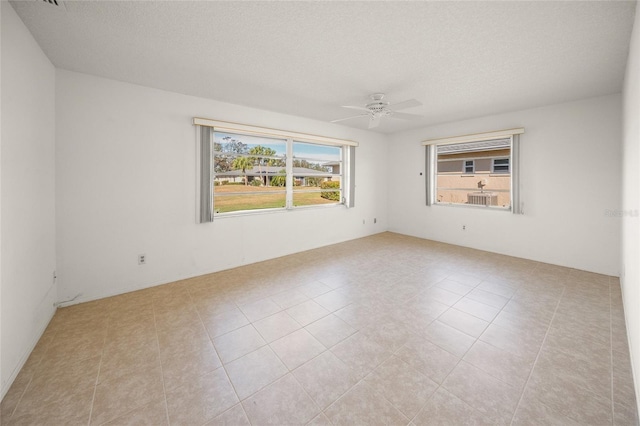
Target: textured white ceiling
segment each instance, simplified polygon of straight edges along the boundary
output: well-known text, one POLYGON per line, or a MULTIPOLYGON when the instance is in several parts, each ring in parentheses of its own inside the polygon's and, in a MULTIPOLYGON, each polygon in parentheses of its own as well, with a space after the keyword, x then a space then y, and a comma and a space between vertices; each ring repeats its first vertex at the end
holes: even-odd
MULTIPOLYGON (((418 121, 383 120, 377 131, 390 133, 437 123, 538 106, 621 91, 636 2, 611 1, 539 2, 402 2, 398 1, 356 2, 81 1, 67 1, 59 8, 38 0, 11 3, 55 66, 62 68, 171 91, 328 121, 355 114, 339 105, 364 104, 371 93, 384 92, 392 103, 415 97, 425 105, 402 111, 425 116, 418 121)), ((366 129, 366 117, 342 122, 342 124, 366 129)))

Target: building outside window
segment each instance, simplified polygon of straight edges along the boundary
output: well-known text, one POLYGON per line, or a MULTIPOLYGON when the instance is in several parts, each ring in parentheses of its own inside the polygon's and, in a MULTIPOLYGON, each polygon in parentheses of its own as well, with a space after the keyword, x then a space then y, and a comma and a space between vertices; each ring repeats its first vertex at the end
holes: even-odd
POLYGON ((510 138, 494 140, 436 145, 437 156, 436 191, 436 203, 447 204, 480 205, 507 208, 511 207, 511 183, 510 168, 511 142, 510 138))

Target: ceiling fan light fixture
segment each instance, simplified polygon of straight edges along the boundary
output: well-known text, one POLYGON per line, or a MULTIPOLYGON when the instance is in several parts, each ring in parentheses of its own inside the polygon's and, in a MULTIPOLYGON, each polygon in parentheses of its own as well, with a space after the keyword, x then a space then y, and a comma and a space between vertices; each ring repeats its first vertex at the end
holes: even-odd
MULTIPOLYGON (((392 105, 388 102, 384 101, 385 95, 384 93, 375 93, 369 96, 370 100, 364 107, 351 105, 343 106, 345 108, 360 110, 365 112, 358 115, 335 120, 331 122, 336 122, 364 116, 369 116, 370 119, 369 128, 377 127, 381 118, 388 117, 392 119, 395 112, 394 109, 403 109, 422 105, 422 103, 414 99, 403 101, 392 105)), ((398 119, 409 119, 420 118, 420 116, 409 114, 398 114, 398 119)))

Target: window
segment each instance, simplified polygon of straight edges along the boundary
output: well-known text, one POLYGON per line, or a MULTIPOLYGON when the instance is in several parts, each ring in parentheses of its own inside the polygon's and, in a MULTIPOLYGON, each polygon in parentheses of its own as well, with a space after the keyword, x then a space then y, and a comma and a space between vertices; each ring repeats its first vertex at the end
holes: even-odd
POLYGON ((286 202, 286 193, 284 185, 286 178, 286 140, 218 132, 214 132, 214 146, 212 154, 214 167, 213 180, 213 202, 215 214, 249 210, 285 208, 286 202))
POLYGON ((341 172, 343 160, 343 149, 335 146, 327 146, 293 141, 293 193, 292 202, 294 207, 341 203, 343 199, 342 180, 341 172))
POLYGON ((212 221, 215 216, 261 211, 272 211, 301 208, 342 205, 354 207, 354 179, 355 143, 328 138, 195 118, 193 123, 199 126, 198 154, 200 158, 199 189, 199 222, 212 221))
POLYGON ((474 160, 465 160, 464 163, 464 167, 463 172, 467 174, 473 174, 475 169, 475 167, 474 160))
POLYGON ((518 175, 514 172, 519 152, 519 135, 525 132, 522 128, 511 130, 425 141, 427 157, 427 205, 444 205, 479 206, 496 209, 507 209, 519 213, 518 175))
POLYGON ((492 172, 495 173, 509 173, 510 171, 509 162, 509 158, 502 158, 498 159, 492 159, 492 172))

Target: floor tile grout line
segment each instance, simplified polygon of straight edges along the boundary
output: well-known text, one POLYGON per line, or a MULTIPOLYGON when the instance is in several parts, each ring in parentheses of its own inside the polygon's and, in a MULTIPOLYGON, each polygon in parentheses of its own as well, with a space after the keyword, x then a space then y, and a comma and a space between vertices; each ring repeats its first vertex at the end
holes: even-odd
MULTIPOLYGON (((395 356, 399 360, 405 364, 410 368, 423 375, 433 382, 436 383, 434 380, 427 375, 416 369, 401 358, 396 355, 399 351, 405 345, 403 345, 395 351, 391 356, 384 361, 379 364, 370 372, 361 379, 358 383, 363 382, 366 384, 366 377, 376 372, 381 365, 388 361, 395 356)), ((427 399, 420 407, 417 412, 414 416, 410 417, 401 410, 391 401, 382 393, 381 395, 386 401, 406 418, 410 421, 407 424, 411 423, 440 387, 440 383, 427 399)))
MULTIPOLYGON (((40 365, 43 361, 49 349, 50 341, 47 345, 47 348, 34 367, 34 372, 31 376, 27 384, 21 393, 15 406, 7 419, 11 419, 17 410, 24 396, 29 389, 32 383, 35 376, 35 371, 40 365)), ((58 331, 55 331, 53 335, 50 339, 52 341, 54 340, 56 335, 57 335, 58 331)), ((0 413, 0 421, 2 419, 0 413)), ((21 369, 24 368, 24 364, 21 369)), ((57 310, 59 308, 56 308, 56 312, 57 310)), ((53 320, 53 316, 52 318, 51 322, 53 320)), ((21 372, 19 370, 18 374, 21 372)), ((45 330, 46 333, 46 327, 45 330)), ((37 347, 37 344, 39 341, 36 344, 37 347)), ((28 362, 28 356, 27 359, 28 362)), ((35 345, 34 348, 35 350, 35 345)), ((25 363, 26 365, 26 360, 25 363)), ((17 374, 16 377, 17 379, 17 374)))
POLYGON ((93 395, 91 401, 89 416, 87 421, 87 425, 91 425, 92 421, 93 411, 95 402, 95 398, 97 393, 97 388, 99 384, 100 375, 102 367, 102 364, 106 348, 106 343, 109 329, 111 321, 111 317, 110 312, 107 318, 107 323, 105 329, 105 333, 101 352, 99 364, 93 391, 93 395))
MULTIPOLYGON (((410 418, 386 397, 384 393, 380 393, 380 396, 397 411, 404 417, 410 421, 407 424, 407 425, 413 421, 413 418, 410 418)), ((371 373, 375 372, 382 363, 375 368, 361 379, 356 385, 349 389, 349 391, 359 384, 361 383, 369 387, 373 390, 373 387, 367 383, 366 379, 371 373)), ((339 398, 335 400, 337 401, 339 399, 339 398)), ((387 361, 385 360, 383 363, 387 361)))
MULTIPOLYGON (((290 371, 286 374, 290 374, 303 391, 309 400, 315 405, 318 410, 318 414, 317 412, 311 419, 304 423, 307 424, 310 422, 316 417, 321 414, 325 414, 323 410, 315 400, 316 399, 312 398, 304 387, 300 382, 296 376, 294 375, 292 370, 288 370, 290 371)), ((321 353, 325 353, 328 349, 324 351, 321 353)), ((282 379, 282 377, 276 380, 276 381, 282 379)), ((275 383, 275 381, 274 382, 271 383, 275 383)), ((284 377, 287 375, 283 376, 284 377)))
MULTIPOLYGON (((419 415, 422 410, 428 403, 428 402, 433 396, 441 388, 450 393, 447 389, 443 387, 444 383, 449 376, 458 366, 462 362, 464 357, 469 351, 479 340, 481 336, 476 337, 473 344, 459 357, 457 355, 453 354, 448 350, 433 342, 426 337, 421 335, 417 336, 428 341, 433 344, 437 347, 458 358, 459 358, 454 367, 446 374, 441 383, 438 383, 438 386, 431 395, 420 408, 416 414, 410 419, 410 423, 419 415)), ((448 305, 447 309, 431 321, 427 326, 427 327, 434 322, 440 318, 444 313, 453 308, 453 305, 448 305)), ((481 412, 471 405, 470 405, 464 400, 460 399, 464 403, 475 411, 479 413, 481 412)), ((460 300, 467 296, 463 296, 463 297, 454 303, 454 305, 460 300)), ((496 317, 503 309, 506 304, 499 311, 496 317)), ((405 346, 406 344, 400 348, 395 352, 399 352, 401 348, 405 346)), ((462 332, 466 335, 470 337, 474 338, 474 337, 462 332)), ((446 277, 438 282, 448 279, 446 277)), ((485 372, 485 373, 492 377, 494 377, 490 374, 485 372)), ((461 331, 454 327, 451 327, 461 332, 461 331)), ((474 288, 478 288, 477 287, 480 283, 474 287, 474 288)), ((493 321, 489 323, 489 325, 493 323, 493 321)), ((484 372, 484 370, 480 369, 479 370, 484 372)), ((511 300, 513 296, 508 299, 511 300)), ((429 286, 433 288, 433 285, 429 286)), ((477 302, 483 304, 483 302, 477 302)), ((484 417, 488 417, 486 416, 483 414, 484 417)), ((432 381, 434 380, 430 378, 432 381)), ((495 378, 498 380, 500 379, 495 378)), ((433 381, 436 383, 438 382, 433 381)), ((486 305, 489 306, 491 305, 486 305)))
MULTIPOLYGON (((501 312, 503 312, 504 307, 510 302, 517 293, 517 288, 513 295, 509 297, 509 302, 505 303, 505 304, 498 312, 492 321, 488 322, 487 326, 479 336, 474 339, 476 339, 469 349, 465 353, 461 358, 461 359, 473 366, 484 372, 484 373, 505 384, 512 387, 517 387, 517 386, 507 382, 500 378, 495 376, 489 372, 485 371, 483 368, 476 366, 468 361, 463 359, 466 355, 476 343, 481 342, 502 351, 515 355, 517 355, 510 351, 497 347, 490 343, 480 339, 488 327, 492 325, 495 325, 503 329, 499 324, 494 324, 494 321, 501 312)), ((455 329, 464 333, 463 331, 456 328, 452 326, 449 326, 455 329)), ((465 334, 473 338, 474 337, 466 333, 465 334)), ((455 309, 453 306, 449 309, 455 309)), ((534 368, 532 364, 531 370, 534 368)), ((522 390, 524 393, 524 386, 522 390)), ((477 302, 483 304, 483 302, 477 302)), ((485 305, 488 306, 492 305, 485 305)), ((507 296, 501 296, 506 297, 507 296)), ((507 312, 509 311, 504 311, 507 312)))
MULTIPOLYGON (((406 342, 398 348, 394 353, 393 351, 392 357, 396 357, 403 362, 408 365, 410 368, 415 370, 422 374, 426 377, 433 382, 437 384, 436 389, 432 393, 420 407, 414 416, 410 418, 405 415, 405 417, 409 418, 409 423, 413 422, 413 421, 418 415, 437 391, 441 388, 441 383, 436 382, 435 380, 423 372, 417 369, 412 366, 402 358, 397 355, 401 350, 403 348, 406 346, 407 342, 406 342)), ((426 339, 426 338, 411 331, 409 331, 412 336, 418 338, 426 339)), ((427 326, 431 324, 436 319, 433 319, 427 326)))
MULTIPOLYGON (((265 385, 259 388, 250 394, 243 398, 241 398, 236 394, 240 403, 247 400, 277 381, 278 381, 287 375, 293 373, 280 358, 274 350, 267 344, 255 350, 248 353, 250 354, 258 350, 268 347, 287 370, 287 372, 265 385)), ((228 363, 230 363, 239 359, 243 357, 239 357, 228 363)), ((235 391, 235 387, 232 381, 229 379, 231 383, 235 391)), ((245 354, 244 356, 249 354, 245 354)))
MULTIPOLYGON (((23 391, 20 394, 20 398, 19 396, 18 401, 8 417, 8 419, 11 419, 17 410, 24 396, 28 390, 34 378, 32 373, 32 375, 29 380, 23 391)), ((2 420, 1 413, 0 415, 0 421, 2 420)), ((37 364, 39 365, 41 361, 37 364)))
MULTIPOLYGON (((481 341, 480 338, 484 332, 490 325, 494 324, 495 319, 503 312, 508 312, 503 310, 508 304, 508 303, 512 301, 516 295, 518 291, 522 286, 523 285, 519 285, 518 287, 510 297, 502 296, 501 297, 508 299, 508 300, 499 310, 495 317, 483 331, 483 332, 480 336, 476 337, 474 343, 467 349, 463 355, 458 358, 460 358, 459 360, 454 367, 444 378, 434 393, 442 387, 444 390, 450 393, 443 385, 446 380, 451 373, 455 370, 462 361, 466 362, 478 369, 489 376, 508 386, 512 387, 516 387, 515 386, 509 383, 505 382, 501 379, 496 377, 490 373, 485 371, 481 368, 474 365, 463 359, 466 355, 471 349, 478 341, 481 341)), ((521 391, 521 395, 520 400, 524 394, 528 381, 528 379, 526 384, 522 386, 521 391)), ((437 319, 450 309, 452 309, 454 305, 451 305, 448 310, 444 312, 437 317, 432 322, 436 321, 437 319)), ((479 301, 476 300, 476 302, 480 303, 493 308, 497 309, 499 309, 495 307, 491 305, 487 305, 486 303, 479 301)), ((514 410, 512 416, 512 420, 516 412, 520 401, 519 401, 514 410)), ((476 408, 470 405, 465 401, 461 399, 466 404, 472 408, 476 411, 479 412, 476 408)), ((535 360, 534 363, 531 368, 529 375, 531 374, 535 365, 535 360)), ((449 351, 436 344, 436 346, 437 346, 446 351, 450 353, 449 351)), ((559 303, 561 297, 560 297, 557 303, 556 310, 559 303)), ((473 338, 473 336, 468 335, 469 334, 463 332, 464 334, 473 338)), ((450 326, 453 328, 461 332, 463 331, 457 329, 457 328, 450 326)), ((483 281, 479 284, 473 288, 477 288, 483 281)), ((544 342, 544 339, 540 347, 541 349, 544 342)), ((483 414, 484 417, 489 417, 487 416, 483 414)), ((436 343, 430 342, 434 344, 436 343)), ((454 354, 454 356, 458 356, 456 355, 454 354)), ((423 405, 423 407, 421 409, 425 407, 423 405)), ((496 293, 491 293, 494 294, 496 293)), ((475 299, 470 299, 473 300, 475 299)))
MULTIPOLYGON (((361 378, 352 386, 348 388, 343 392, 332 402, 323 410, 321 409, 320 413, 323 413, 336 402, 342 398, 343 396, 354 388, 359 384, 362 383, 366 384, 366 377, 373 372, 382 364, 392 358, 399 350, 402 346, 395 351, 397 352, 390 352, 390 356, 386 358, 375 366, 371 371, 366 374, 361 378)), ((330 349, 336 346, 340 343, 340 341, 331 347, 322 352, 306 362, 300 366, 296 367, 296 369, 317 358, 326 352, 330 352, 334 356, 342 363, 351 371, 354 369, 350 366, 337 355, 330 349)), ((382 395, 385 400, 398 411, 404 415, 392 402, 382 395)), ((345 338, 341 342, 358 333, 362 329, 358 329, 356 332, 345 338)), ((291 374, 297 379, 293 373, 293 371, 290 371, 291 374)), ((363 336, 367 339, 370 339, 366 336, 363 336)), ((313 398, 311 398, 314 402, 313 398)), ((408 417, 405 415, 407 419, 408 417)))
MULTIPOLYGON (((379 364, 373 369, 362 377, 363 378, 358 379, 354 385, 350 387, 342 393, 332 402, 323 410, 321 412, 323 413, 337 402, 349 392, 361 383, 367 385, 365 379, 369 374, 377 369, 382 363, 386 362, 387 359, 379 364)), ((332 352, 333 355, 337 358, 351 370, 354 369, 347 364, 342 359, 332 352)), ((399 411, 391 402, 387 400, 387 398, 382 395, 383 398, 397 410, 399 411)))
POLYGON ((566 285, 563 285, 563 288, 551 318, 543 339, 541 343, 537 354, 532 366, 531 370, 523 387, 522 392, 514 410, 510 423, 512 426, 519 407, 521 403, 537 364, 538 360, 543 349, 551 328, 557 312, 559 308, 561 302, 566 290, 566 285))
MULTIPOLYGON (((269 343, 265 341, 265 343, 248 352, 227 361, 223 361, 221 357, 219 356, 222 365, 225 366, 238 360, 243 357, 263 348, 270 345, 269 344, 269 343)), ((255 331, 259 334, 258 330, 254 327, 252 323, 250 323, 242 327, 252 326, 255 331)), ((211 342, 212 344, 217 353, 218 353, 217 349, 214 344, 212 340, 211 342)), ((264 342, 264 339, 260 336, 263 340, 264 342)))
MULTIPOLYGON (((446 349, 428 339, 428 338, 422 335, 417 335, 417 337, 427 340, 430 343, 450 354, 458 358, 458 360, 451 370, 446 374, 440 383, 427 376, 431 380, 438 385, 434 391, 420 407, 417 413, 413 417, 408 420, 410 424, 422 411, 433 397, 441 388, 448 392, 448 390, 442 386, 447 378, 458 366, 462 362, 464 357, 480 338, 479 336, 475 338, 474 342, 469 347, 462 356, 455 355, 446 349)), ((463 296, 452 305, 447 305, 448 307, 446 310, 430 321, 427 327, 436 321, 457 303, 466 296, 463 296)), ((435 283, 431 284, 428 288, 432 288, 439 282, 443 281, 448 278, 446 277, 435 283)), ((478 410, 470 405, 465 401, 461 399, 462 402, 473 409, 473 410, 478 412, 478 410)), ((399 352, 407 343, 398 348, 394 354, 399 352)), ((469 336, 468 334, 464 333, 466 335, 473 338, 473 336, 469 336)), ((456 330, 458 328, 452 327, 456 330)), ((476 286, 473 288, 477 288, 477 284, 476 286)))
MULTIPOLYGON (((204 325, 205 329, 206 330, 209 337, 213 344, 213 340, 226 335, 246 326, 250 324, 252 324, 243 312, 238 308, 236 308, 243 316, 247 321, 247 322, 248 323, 238 327, 216 336, 212 337, 206 325, 204 325)), ((226 313, 230 311, 229 309, 229 311, 221 312, 220 314, 226 313)), ((204 321, 201 320, 204 324, 204 321)), ((199 310, 198 313, 200 315, 199 310)), ((197 311, 197 306, 196 309, 197 311)))
MULTIPOLYGON (((251 421, 246 413, 246 410, 244 410, 244 407, 236 389, 231 379, 219 353, 217 348, 214 343, 209 331, 205 325, 201 315, 199 311, 194 302, 193 295, 189 292, 188 292, 191 302, 194 306, 194 308, 197 314, 201 324, 206 332, 210 342, 219 360, 221 365, 222 366, 218 367, 223 369, 228 380, 235 394, 239 404, 242 408, 245 414, 251 425, 251 421)), ((226 410, 213 417, 213 419, 209 419, 204 422, 204 424, 214 419, 219 415, 224 414, 224 412, 228 411, 233 408, 235 404, 226 410)), ((247 320, 246 316, 242 310, 236 304, 236 308, 244 315, 247 320)), ((168 412, 168 403, 167 405, 167 414, 168 412)), ((249 324, 252 325, 251 321, 249 324)))
POLYGON ((289 318, 290 318, 297 323, 300 327, 277 338, 273 340, 270 341, 269 342, 256 326, 254 322, 250 322, 250 323, 266 343, 269 345, 274 342, 290 335, 297 331, 298 331, 305 328, 305 326, 303 326, 297 321, 283 310, 273 314, 269 316, 256 321, 257 322, 278 314, 283 313, 287 314, 289 318))
MULTIPOLYGON (((437 387, 432 394, 425 402, 420 408, 414 417, 409 421, 412 421, 419 415, 423 408, 427 405, 429 400, 442 388, 444 390, 450 393, 443 385, 446 380, 450 374, 454 371, 463 360, 462 357, 460 357, 453 368, 446 374, 440 383, 436 382, 434 379, 430 378, 433 381, 439 385, 437 387)), ((466 404, 472 408, 476 411, 479 411, 470 405, 465 401, 455 395, 454 395, 466 404)), ((449 353, 451 352, 446 351, 449 353)))
POLYGON ((163 392, 165 407, 165 415, 168 425, 171 425, 169 414, 169 406, 167 398, 167 394, 166 385, 164 377, 164 367, 163 367, 160 344, 156 313, 156 307, 152 297, 152 307, 154 322, 155 336, 156 344, 158 352, 158 361, 160 365, 160 371, 162 382, 163 388, 163 392))

